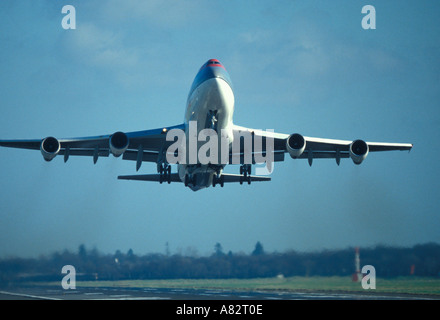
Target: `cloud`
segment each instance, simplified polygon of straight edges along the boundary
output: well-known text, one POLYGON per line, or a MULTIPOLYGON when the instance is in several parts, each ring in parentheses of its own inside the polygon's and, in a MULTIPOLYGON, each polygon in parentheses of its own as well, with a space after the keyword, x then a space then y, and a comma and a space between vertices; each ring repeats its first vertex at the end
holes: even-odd
POLYGON ((70 33, 70 37, 65 41, 65 46, 72 56, 84 63, 92 66, 108 68, 131 67, 135 66, 139 61, 139 54, 136 49, 125 46, 123 42, 123 34, 102 29, 91 23, 82 23, 80 27, 70 33))
POLYGON ((102 11, 109 21, 116 23, 131 21, 137 21, 141 20, 148 24, 153 26, 167 29, 180 27, 184 26, 200 16, 196 13, 206 8, 208 4, 204 1, 187 1, 183 0, 175 1, 151 0, 147 1, 141 0, 126 0, 122 2, 118 0, 108 0, 102 7, 102 11))
POLYGON ((283 65, 292 74, 298 74, 303 78, 313 78, 331 75, 344 69, 349 74, 359 66, 365 66, 373 72, 385 73, 390 71, 394 71, 401 66, 400 57, 378 40, 382 34, 369 39, 366 32, 362 38, 355 32, 351 33, 357 37, 347 35, 346 28, 353 28, 350 24, 352 12, 342 13, 322 8, 316 8, 312 5, 304 7, 298 4, 294 10, 289 11, 290 15, 286 16, 281 11, 275 16, 265 13, 259 18, 272 25, 271 29, 263 28, 245 30, 237 35, 236 40, 241 51, 246 52, 243 48, 249 49, 254 46, 254 53, 260 56, 258 59, 260 64, 284 62, 289 61, 283 65))

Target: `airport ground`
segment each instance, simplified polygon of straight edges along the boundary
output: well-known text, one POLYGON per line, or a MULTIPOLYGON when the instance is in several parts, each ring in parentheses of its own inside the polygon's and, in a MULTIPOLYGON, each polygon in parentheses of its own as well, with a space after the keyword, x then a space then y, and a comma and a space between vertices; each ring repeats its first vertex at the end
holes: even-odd
MULTIPOLYGON (((360 283, 351 281, 350 277, 291 277, 293 278, 208 280, 179 280, 103 281, 77 282, 75 289, 64 290, 60 283, 29 283, 0 289, 0 300, 4 300, 2 305, 17 310, 17 302, 13 303, 9 300, 81 300, 142 301, 128 306, 122 303, 104 306, 93 304, 100 315, 115 317, 115 315, 127 316, 127 312, 145 316, 152 315, 162 318, 176 319, 198 317, 217 319, 233 316, 234 318, 271 319, 284 318, 302 314, 309 314, 326 317, 330 314, 346 317, 352 315, 353 311, 374 316, 381 314, 388 307, 395 316, 406 315, 418 308, 427 314, 435 310, 437 302, 440 298, 440 279, 436 278, 404 278, 389 280, 377 279, 377 288, 373 290, 359 289, 360 283), (353 303, 363 303, 356 307, 353 303)), ((41 307, 43 312, 50 310, 45 303, 39 303, 32 306, 34 311, 41 307)), ((65 310, 84 310, 70 307, 65 310)))
POLYGON ((440 278, 428 278, 400 277, 392 279, 376 279, 376 289, 363 289, 361 282, 353 282, 350 277, 279 277, 275 278, 245 279, 199 279, 189 280, 185 279, 171 280, 134 280, 112 281, 77 281, 74 289, 62 289, 61 282, 35 283, 27 283, 16 286, 0 288, 0 299, 25 299, 78 300, 105 299, 118 300, 258 300, 383 300, 440 300, 440 278))

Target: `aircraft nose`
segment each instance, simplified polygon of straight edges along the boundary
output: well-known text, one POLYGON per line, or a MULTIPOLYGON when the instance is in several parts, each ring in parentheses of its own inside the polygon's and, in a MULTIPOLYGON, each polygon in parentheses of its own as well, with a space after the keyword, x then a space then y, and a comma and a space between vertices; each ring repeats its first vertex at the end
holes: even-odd
MULTIPOLYGON (((200 71, 202 74, 206 79, 215 78, 221 78, 225 80, 227 73, 226 69, 224 67, 220 62, 219 60, 215 59, 210 59, 201 67, 200 71)), ((229 78, 229 76, 226 77, 229 78)))
POLYGON ((199 71, 194 80, 193 84, 191 88, 190 93, 201 84, 206 81, 213 78, 218 78, 224 80, 232 89, 232 83, 228 73, 222 64, 216 59, 210 59, 201 67, 199 71))

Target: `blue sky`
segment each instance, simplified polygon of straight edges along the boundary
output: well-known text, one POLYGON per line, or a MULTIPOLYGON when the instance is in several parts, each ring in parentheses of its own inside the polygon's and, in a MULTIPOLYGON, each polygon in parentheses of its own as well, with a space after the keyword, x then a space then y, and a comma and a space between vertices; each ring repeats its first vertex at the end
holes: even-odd
MULTIPOLYGON (((234 86, 236 103, 234 121, 238 125, 325 138, 414 143, 412 152, 371 153, 360 167, 347 158, 338 168, 333 160, 315 160, 311 169, 306 161, 286 159, 285 163, 277 163, 270 183, 239 184, 193 192, 181 184, 160 184, 117 180, 117 175, 135 174, 135 163, 111 157, 100 158, 95 166, 91 158, 72 156, 65 165, 61 156, 46 164, 39 152, 0 148, 0 256, 36 256, 66 249, 76 250, 81 243, 105 253, 132 250, 138 254, 164 252, 168 241, 171 253, 209 255, 218 241, 225 251, 250 253, 258 240, 268 252, 292 250, 305 251, 381 244, 403 246, 440 240, 439 206, 440 108, 440 4, 434 1, 369 1, 355 0, 313 1, 147 1, 135 0, 43 1, 5 0, 0 2, 0 139, 42 138, 49 136, 64 138, 134 131, 182 123, 187 95, 193 79, 201 65, 211 58, 218 58, 230 73, 234 86), (367 4, 375 5, 377 30, 362 30, 362 7, 367 4), (68 3, 76 7, 76 30, 63 30, 61 8, 68 3)), ((144 163, 140 173, 155 173, 155 165, 144 163)), ((238 173, 239 167, 230 166, 228 172, 238 173)))

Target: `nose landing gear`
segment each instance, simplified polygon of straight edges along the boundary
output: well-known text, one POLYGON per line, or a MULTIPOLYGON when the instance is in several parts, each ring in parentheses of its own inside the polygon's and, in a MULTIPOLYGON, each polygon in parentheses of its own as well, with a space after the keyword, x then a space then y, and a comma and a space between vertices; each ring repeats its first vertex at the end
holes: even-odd
POLYGON ((217 116, 217 110, 210 110, 208 114, 208 116, 207 120, 210 121, 210 128, 216 131, 217 131, 217 125, 218 121, 217 116))

